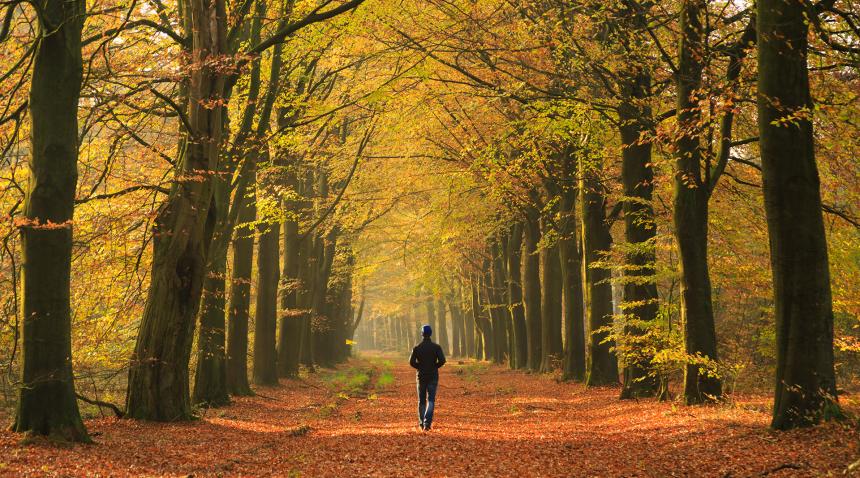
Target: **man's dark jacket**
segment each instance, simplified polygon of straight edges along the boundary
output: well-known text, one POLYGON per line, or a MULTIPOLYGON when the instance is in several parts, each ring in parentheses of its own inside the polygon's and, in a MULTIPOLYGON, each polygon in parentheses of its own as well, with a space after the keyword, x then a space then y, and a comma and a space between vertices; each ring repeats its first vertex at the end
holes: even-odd
POLYGON ((421 343, 414 347, 410 359, 410 365, 414 368, 418 370, 418 379, 421 381, 429 381, 438 379, 438 368, 442 367, 446 362, 442 348, 437 344, 432 342, 428 336, 421 343))

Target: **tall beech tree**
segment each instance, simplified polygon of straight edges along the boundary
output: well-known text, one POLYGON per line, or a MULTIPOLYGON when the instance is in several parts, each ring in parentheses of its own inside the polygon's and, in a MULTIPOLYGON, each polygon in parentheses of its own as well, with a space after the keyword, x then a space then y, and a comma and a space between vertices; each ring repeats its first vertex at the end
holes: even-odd
POLYGON ((523 268, 522 274, 523 288, 523 299, 525 311, 527 350, 527 369, 534 372, 540 371, 542 352, 541 332, 542 324, 542 298, 541 291, 540 258, 538 247, 540 236, 539 211, 533 207, 526 207, 522 244, 523 268))
POLYGON ((820 183, 815 156, 812 116, 813 110, 807 65, 809 8, 801 1, 761 0, 757 3, 758 59, 758 123, 762 164, 764 200, 768 228, 773 278, 777 344, 776 386, 772 426, 776 430, 810 425, 839 414, 834 371, 833 318, 828 252, 822 212, 820 183))
MULTIPOLYGON (((25 219, 20 222, 23 254, 22 277, 23 309, 21 382, 13 430, 34 435, 44 435, 61 440, 89 442, 90 438, 82 421, 77 404, 72 367, 70 283, 73 237, 72 221, 78 173, 78 109, 83 73, 81 39, 86 10, 84 0, 45 0, 38 7, 39 37, 36 41, 29 97, 29 112, 31 117, 29 179, 24 208, 25 219)), ((17 5, 8 6, 9 19, 17 5)), ((0 44, 5 36, 4 30, 0 35, 0 44)))
POLYGON ((707 2, 698 0, 683 1, 680 17, 681 36, 679 48, 678 70, 676 74, 677 94, 677 116, 679 131, 676 143, 677 172, 675 176, 674 215, 675 234, 681 258, 681 314, 685 329, 685 346, 691 361, 685 368, 684 390, 685 402, 689 404, 719 399, 722 394, 721 380, 715 373, 697 363, 700 359, 717 361, 716 336, 711 298, 711 286, 707 252, 708 220, 708 202, 712 185, 704 183, 711 177, 702 173, 702 164, 705 159, 700 142, 698 125, 701 121, 700 106, 705 55, 704 28, 701 17, 707 12, 707 2))
POLYGON ((707 12, 707 2, 689 1, 683 3, 680 18, 681 35, 676 76, 678 133, 675 141, 676 171, 674 185, 673 217, 675 238, 680 252, 681 278, 681 320, 684 325, 685 345, 688 361, 685 367, 684 395, 687 405, 720 399, 722 392, 721 381, 715 366, 718 357, 708 256, 709 201, 728 163, 732 146, 734 117, 733 102, 743 60, 751 44, 755 43, 755 29, 754 18, 750 21, 734 43, 728 44, 723 50, 728 59, 724 81, 726 103, 730 105, 719 120, 717 151, 712 146, 713 141, 705 141, 706 131, 702 126, 702 108, 704 104, 704 63, 709 60, 705 29, 701 19, 707 12))
POLYGON ((584 286, 588 318, 587 356, 585 386, 597 386, 618 384, 618 360, 612 349, 613 345, 609 340, 609 333, 606 329, 613 325, 613 304, 611 278, 611 272, 606 266, 599 264, 605 259, 603 255, 609 253, 612 245, 612 237, 606 211, 607 201, 605 187, 599 177, 600 172, 596 166, 580 157, 580 191, 582 207, 582 240, 585 282, 584 286))
MULTIPOLYGON (((656 235, 652 198, 654 177, 651 154, 652 144, 640 141, 643 134, 651 128, 648 121, 651 115, 649 107, 640 105, 636 100, 641 100, 649 95, 650 77, 643 73, 636 73, 624 86, 629 88, 630 99, 619 107, 620 130, 623 144, 622 161, 622 180, 625 198, 623 207, 627 247, 624 286, 625 313, 632 319, 632 325, 628 327, 628 332, 637 335, 643 327, 642 322, 654 321, 658 307, 657 287, 653 280, 655 257, 653 241, 656 235)), ((629 363, 625 365, 623 378, 621 398, 631 398, 654 395, 657 391, 657 380, 648 370, 650 359, 645 358, 646 363, 629 363)))
POLYGON ((564 336, 564 348, 562 364, 562 378, 569 380, 583 381, 585 377, 585 360, 584 297, 582 275, 582 256, 577 225, 576 205, 578 183, 576 179, 578 172, 578 155, 584 153, 576 147, 569 145, 564 148, 559 166, 562 183, 559 188, 560 201, 558 227, 559 231, 559 244, 558 248, 561 265, 564 336))

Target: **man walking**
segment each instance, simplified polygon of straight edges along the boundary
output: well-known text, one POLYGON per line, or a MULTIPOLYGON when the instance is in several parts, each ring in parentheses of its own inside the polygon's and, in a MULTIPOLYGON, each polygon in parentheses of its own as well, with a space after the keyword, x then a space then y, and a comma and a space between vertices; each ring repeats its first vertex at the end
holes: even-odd
POLYGON ((417 387, 419 403, 418 409, 419 417, 419 425, 422 430, 428 431, 431 427, 439 375, 438 371, 446 362, 441 346, 431 341, 432 330, 430 325, 423 325, 421 331, 423 338, 422 342, 414 347, 410 359, 410 366, 418 370, 417 375, 417 387))

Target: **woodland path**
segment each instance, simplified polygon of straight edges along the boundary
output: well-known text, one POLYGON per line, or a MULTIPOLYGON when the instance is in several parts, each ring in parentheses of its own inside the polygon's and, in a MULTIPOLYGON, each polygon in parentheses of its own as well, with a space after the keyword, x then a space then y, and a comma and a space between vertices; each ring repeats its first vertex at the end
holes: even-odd
POLYGON ((719 477, 840 475, 858 457, 857 431, 833 424, 809 430, 769 432, 765 401, 750 400, 735 406, 689 408, 651 401, 617 401, 615 388, 585 390, 581 385, 558 383, 552 378, 510 371, 503 367, 452 361, 442 371, 434 430, 424 434, 416 428, 414 374, 402 358, 355 360, 333 372, 328 370, 304 380, 284 381, 280 388, 261 389, 256 397, 236 399, 229 407, 208 411, 200 421, 177 424, 156 424, 104 418, 86 422, 97 443, 60 448, 45 444, 19 446, 20 437, 5 431, 0 432, 0 476, 469 476, 676 476, 719 477), (361 385, 361 375, 371 370, 371 381, 361 385), (393 381, 384 388, 379 380, 385 374, 393 381))

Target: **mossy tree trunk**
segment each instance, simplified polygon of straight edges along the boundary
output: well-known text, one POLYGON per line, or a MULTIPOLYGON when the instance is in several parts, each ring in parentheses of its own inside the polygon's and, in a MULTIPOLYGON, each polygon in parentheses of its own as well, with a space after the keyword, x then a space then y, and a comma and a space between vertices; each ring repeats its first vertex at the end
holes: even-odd
POLYGON ((510 319, 510 314, 508 310, 507 289, 507 275, 505 253, 505 248, 506 237, 498 237, 490 248, 493 257, 490 275, 488 279, 491 281, 487 299, 490 307, 490 316, 492 320, 493 347, 493 362, 498 363, 503 363, 508 355, 508 337, 507 330, 510 319))
POLYGON ((28 189, 23 210, 27 221, 21 227, 23 258, 23 279, 22 376, 13 431, 36 435, 44 435, 63 441, 89 442, 90 438, 81 419, 76 399, 72 369, 70 283, 73 230, 72 225, 78 170, 78 105, 82 80, 81 36, 86 6, 83 0, 47 0, 39 4, 40 36, 34 58, 30 89, 31 142, 28 189))

